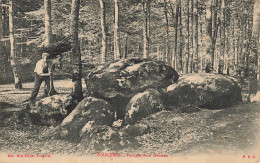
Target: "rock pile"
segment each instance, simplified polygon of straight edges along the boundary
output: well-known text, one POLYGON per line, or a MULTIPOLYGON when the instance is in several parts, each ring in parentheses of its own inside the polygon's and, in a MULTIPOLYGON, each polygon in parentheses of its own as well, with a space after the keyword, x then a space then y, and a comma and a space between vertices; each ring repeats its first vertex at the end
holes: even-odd
POLYGON ((88 74, 85 79, 87 90, 86 94, 89 95, 83 99, 68 116, 65 108, 72 105, 72 99, 68 96, 65 97, 56 95, 43 100, 37 103, 35 107, 31 108, 30 112, 34 113, 34 109, 39 117, 45 117, 50 112, 54 110, 55 114, 65 118, 53 131, 54 135, 57 137, 78 142, 82 147, 99 151, 106 149, 111 149, 115 150, 128 147, 137 147, 139 145, 135 137, 149 132, 149 126, 141 126, 134 122, 165 109, 173 109, 179 106, 183 107, 190 106, 205 107, 211 109, 225 108, 232 105, 237 102, 241 101, 241 90, 237 82, 234 78, 227 76, 212 74, 190 74, 184 75, 179 79, 178 73, 172 68, 159 61, 154 61, 146 59, 141 59, 133 58, 112 62, 96 68, 88 74), (67 99, 62 101, 56 102, 59 99, 67 99), (49 98, 51 102, 45 102, 49 98))
POLYGON ((146 59, 132 58, 113 62, 103 66, 98 67, 88 74, 85 80, 87 90, 90 95, 95 97, 104 99, 110 102, 117 110, 117 114, 120 119, 124 118, 125 112, 125 107, 131 98, 137 94, 151 88, 157 89, 166 87, 171 84, 177 81, 179 77, 178 73, 171 67, 164 64, 164 62, 158 61, 154 61, 146 59))

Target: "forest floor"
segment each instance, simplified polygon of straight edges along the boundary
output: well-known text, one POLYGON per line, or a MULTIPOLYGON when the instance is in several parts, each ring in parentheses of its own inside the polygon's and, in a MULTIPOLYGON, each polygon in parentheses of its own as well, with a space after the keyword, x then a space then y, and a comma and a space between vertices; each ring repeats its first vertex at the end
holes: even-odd
MULTIPOLYGON (((162 111, 151 115, 137 122, 141 125, 147 125, 150 129, 148 133, 141 136, 135 137, 141 145, 133 149, 128 148, 114 152, 119 153, 124 157, 126 153, 135 155, 142 154, 150 155, 157 154, 173 156, 204 154, 216 154, 235 155, 242 160, 248 158, 255 162, 260 159, 260 102, 251 103, 243 102, 238 105, 222 110, 217 110, 199 109, 195 112, 189 113, 179 113, 171 111, 162 111)), ((30 154, 53 155, 71 155, 75 156, 96 155, 96 151, 87 151, 81 148, 76 144, 64 140, 52 139, 43 139, 39 136, 52 127, 37 126, 27 122, 22 124, 18 122, 14 114, 3 121, 0 117, 0 153, 13 154, 30 154)), ((0 102, 5 102, 13 105, 13 107, 9 107, 9 111, 13 112, 17 111, 25 105, 22 101, 29 98, 34 83, 23 83, 23 90, 15 90, 11 84, 0 85, 0 102)), ((54 81, 55 89, 60 93, 69 93, 71 89, 71 81, 67 80, 54 81)), ((0 106, 0 112, 7 111, 5 106, 0 106)), ((42 96, 42 87, 38 96, 42 96)))

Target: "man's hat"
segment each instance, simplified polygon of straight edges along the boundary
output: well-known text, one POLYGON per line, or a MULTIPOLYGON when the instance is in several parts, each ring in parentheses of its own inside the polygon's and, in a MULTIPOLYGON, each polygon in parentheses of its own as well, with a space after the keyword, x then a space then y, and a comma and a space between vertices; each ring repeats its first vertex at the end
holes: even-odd
POLYGON ((49 54, 47 53, 42 53, 42 58, 44 56, 49 57, 49 54))

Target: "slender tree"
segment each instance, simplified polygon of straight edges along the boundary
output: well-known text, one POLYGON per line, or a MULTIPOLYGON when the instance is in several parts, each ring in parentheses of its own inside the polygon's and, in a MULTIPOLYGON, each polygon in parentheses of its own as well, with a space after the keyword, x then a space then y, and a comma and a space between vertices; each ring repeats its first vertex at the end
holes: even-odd
POLYGON ((157 49, 156 53, 157 51, 157 55, 155 56, 157 56, 157 60, 160 61, 161 59, 159 46, 156 47, 157 49))
POLYGON ((177 3, 175 9, 175 15, 174 13, 174 9, 172 3, 170 3, 171 14, 174 21, 174 27, 175 31, 174 38, 174 50, 172 52, 172 56, 171 63, 172 67, 176 69, 177 71, 178 69, 178 68, 177 64, 179 60, 177 60, 178 56, 178 50, 177 52, 178 46, 178 33, 179 17, 179 10, 181 1, 179 0, 175 3, 177 3))
POLYGON ((124 58, 123 56, 124 59, 127 58, 128 54, 128 33, 125 33, 125 45, 124 58))
MULTIPOLYGON (((0 0, 0 39, 3 38, 4 34, 4 18, 2 12, 3 14, 2 5, 2 0, 0 0)), ((4 41, 0 40, 0 53, 3 54, 4 54, 4 41)), ((1 60, 2 58, 3 57, 4 59, 4 56, 2 56, 1 55, 1 60)))
POLYGON ((72 93, 73 97, 79 101, 83 99, 82 84, 81 79, 82 71, 81 56, 79 43, 78 36, 78 32, 79 14, 80 4, 80 0, 72 0, 71 11, 71 12, 70 31, 72 47, 72 51, 71 55, 73 72, 73 80, 72 78, 73 86, 73 91, 72 93))
POLYGON ((187 0, 185 1, 186 5, 183 8, 184 11, 186 15, 186 20, 184 29, 185 39, 185 46, 184 55, 185 53, 184 64, 183 71, 184 73, 188 73, 189 64, 190 50, 190 37, 189 39, 190 33, 190 23, 189 18, 190 20, 190 14, 189 10, 190 6, 189 4, 189 0, 187 0))
POLYGON ((144 0, 142 1, 143 11, 143 16, 144 14, 143 19, 143 58, 148 58, 149 52, 149 26, 148 22, 149 18, 149 12, 150 0, 144 0))
POLYGON ((190 1, 191 5, 190 20, 190 33, 189 31, 190 35, 190 47, 189 62, 189 73, 192 73, 193 71, 194 54, 194 37, 193 39, 194 35, 194 0, 192 0, 190 1))
POLYGON ((45 16, 44 20, 46 21, 44 21, 45 27, 45 46, 47 46, 51 45, 52 39, 52 31, 51 16, 51 0, 44 0, 44 10, 45 16))
POLYGON ((182 5, 183 7, 182 1, 180 1, 179 12, 179 23, 180 43, 179 52, 178 50, 179 55, 178 57, 179 59, 180 69, 183 73, 183 66, 184 68, 183 64, 184 66, 183 62, 183 58, 182 60, 183 56, 184 42, 184 37, 182 28, 183 28, 182 13, 182 5))
POLYGON ((14 32, 15 32, 14 25, 14 19, 13 4, 13 0, 9 0, 9 29, 10 45, 10 62, 13 69, 14 80, 15 84, 15 88, 20 89, 22 89, 22 84, 20 80, 19 74, 19 70, 16 61, 15 45, 15 41, 14 32))
POLYGON ((221 0, 221 12, 220 16, 221 14, 220 29, 220 41, 221 39, 220 53, 219 60, 223 59, 223 63, 222 65, 219 61, 219 64, 218 73, 223 73, 223 69, 220 67, 222 67, 221 65, 225 66, 225 48, 226 38, 225 19, 225 0, 221 0))
POLYGON ((233 44, 232 42, 233 56, 234 60, 233 64, 234 62, 234 67, 232 68, 237 69, 238 61, 236 49, 237 49, 236 46, 236 39, 235 34, 236 36, 235 25, 235 18, 233 14, 232 17, 232 21, 231 19, 232 25, 232 36, 233 44))
POLYGON ((212 43, 211 39, 212 41, 212 25, 213 27, 212 22, 212 2, 210 1, 205 5, 207 5, 206 8, 206 22, 207 24, 206 29, 207 27, 206 32, 207 36, 206 39, 207 47, 206 51, 207 55, 212 55, 212 56, 211 57, 211 63, 213 66, 214 60, 214 54, 213 56, 212 53, 212 46, 211 41, 212 43))
POLYGON ((101 57, 101 63, 105 63, 106 59, 107 51, 107 37, 106 22, 106 7, 104 1, 105 0, 99 0, 100 6, 100 18, 101 22, 102 38, 102 43, 101 54, 100 59, 101 57))
POLYGON ((165 43, 166 41, 166 46, 165 59, 164 59, 167 64, 169 57, 169 49, 170 51, 169 44, 169 24, 168 15, 167 6, 167 2, 168 1, 164 0, 164 12, 166 25, 165 26, 166 35, 166 39, 165 43))
MULTIPOLYGON (((52 33, 51 10, 51 0, 44 0, 44 11, 45 15, 44 19, 45 29, 45 36, 44 45, 46 46, 50 46, 52 43, 52 37, 53 37, 52 33)), ((56 93, 56 91, 54 87, 53 81, 53 77, 51 74, 50 79, 50 89, 48 93, 50 95, 52 95, 56 93)), ((53 73, 55 69, 55 64, 51 64, 50 67, 50 71, 53 73)), ((45 89, 47 89, 46 87, 45 85, 45 89)))
POLYGON ((119 19, 118 21, 119 17, 119 11, 118 0, 114 0, 115 6, 115 11, 114 22, 115 20, 114 25, 114 59, 116 60, 120 59, 120 44, 119 39, 120 41, 119 36, 119 30, 118 32, 119 28, 118 30, 119 26, 118 27, 119 23, 118 25, 119 21, 118 23, 119 19))
POLYGON ((195 5, 194 15, 195 19, 194 18, 195 23, 194 38, 194 44, 195 42, 194 49, 195 49, 194 52, 194 72, 198 72, 198 60, 199 46, 198 41, 199 43, 198 36, 198 24, 199 26, 198 21, 199 20, 198 16, 199 12, 198 14, 198 0, 196 0, 195 5))
MULTIPOLYGON (((208 40, 209 40, 208 37, 205 36, 205 31, 203 34, 203 27, 202 20, 205 15, 205 19, 207 14, 205 13, 207 12, 201 12, 201 14, 199 16, 199 31, 200 35, 199 33, 200 39, 200 44, 201 46, 205 46, 207 45, 203 44, 203 38, 207 39, 208 40)), ((200 71, 202 72, 203 71, 205 66, 203 64, 203 56, 205 47, 203 50, 201 47, 201 52, 200 52, 198 57, 200 58, 200 65, 199 63, 200 67, 200 71)), ((206 24, 207 24, 206 20, 205 23, 206 24)))
POLYGON ((208 5, 207 3, 206 12, 207 34, 207 50, 206 50, 208 55, 211 56, 211 61, 210 61, 212 69, 215 69, 216 64, 215 63, 216 60, 215 55, 215 47, 218 34, 219 20, 217 10, 218 12, 219 0, 211 0, 213 1, 209 1, 208 5))

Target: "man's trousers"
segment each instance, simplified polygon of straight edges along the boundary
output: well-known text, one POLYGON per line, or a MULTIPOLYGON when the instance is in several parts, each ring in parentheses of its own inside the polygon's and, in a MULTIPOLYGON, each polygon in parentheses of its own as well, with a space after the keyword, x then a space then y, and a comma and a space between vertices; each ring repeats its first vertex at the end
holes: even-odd
POLYGON ((44 94, 47 95, 48 95, 48 93, 50 89, 50 77, 48 76, 39 76, 36 72, 35 75, 35 81, 33 90, 31 96, 30 100, 32 101, 35 100, 35 99, 37 96, 41 85, 44 80, 46 86, 48 87, 46 88, 44 88, 44 94))

